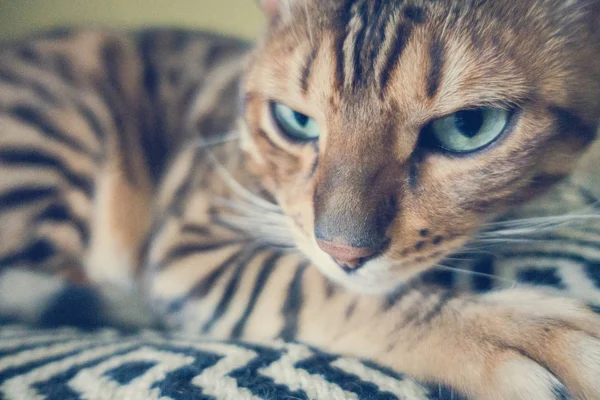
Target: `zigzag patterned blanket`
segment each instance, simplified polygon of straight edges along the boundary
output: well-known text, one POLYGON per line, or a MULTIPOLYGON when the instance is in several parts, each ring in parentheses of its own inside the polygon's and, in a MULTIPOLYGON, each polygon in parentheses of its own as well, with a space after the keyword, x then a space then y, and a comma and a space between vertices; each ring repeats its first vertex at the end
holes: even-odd
POLYGON ((422 385, 393 372, 368 362, 327 354, 300 344, 273 343, 251 344, 209 341, 194 337, 161 334, 149 331, 132 334, 121 333, 114 330, 100 330, 90 333, 72 329, 34 330, 22 326, 5 324, 0 329, 0 399, 10 400, 31 399, 58 400, 84 399, 105 400, 168 400, 226 400, 291 399, 340 400, 344 399, 377 400, 458 400, 459 396, 444 387, 422 385))

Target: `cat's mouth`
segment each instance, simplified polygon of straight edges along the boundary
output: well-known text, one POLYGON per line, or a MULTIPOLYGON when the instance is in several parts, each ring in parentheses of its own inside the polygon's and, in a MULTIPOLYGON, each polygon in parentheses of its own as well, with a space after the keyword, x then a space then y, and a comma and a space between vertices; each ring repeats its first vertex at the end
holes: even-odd
POLYGON ((384 247, 370 257, 364 260, 360 260, 360 268, 345 267, 318 246, 315 239, 311 240, 302 236, 297 242, 297 247, 314 263, 317 268, 333 282, 349 290, 359 293, 377 295, 383 295, 392 292, 422 272, 434 266, 434 263, 413 263, 395 259, 390 256, 388 250, 391 243, 388 241, 384 247))
POLYGON ((372 247, 353 247, 342 244, 338 244, 318 239, 316 240, 317 244, 321 250, 330 255, 332 259, 346 274, 351 275, 356 273, 370 261, 374 260, 382 256, 389 246, 391 242, 390 238, 384 238, 386 239, 372 247))

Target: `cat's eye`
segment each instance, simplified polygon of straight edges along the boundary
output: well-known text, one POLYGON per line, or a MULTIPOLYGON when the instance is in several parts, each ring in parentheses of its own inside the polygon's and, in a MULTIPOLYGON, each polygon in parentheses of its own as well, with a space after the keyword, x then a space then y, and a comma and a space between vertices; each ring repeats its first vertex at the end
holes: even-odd
POLYGON ((490 144, 498 138, 505 130, 509 122, 511 112, 503 109, 495 108, 476 108, 472 109, 462 110, 442 118, 432 121, 428 127, 429 141, 433 140, 440 147, 447 151, 459 153, 466 153, 476 151, 490 144))
POLYGON ((275 121, 279 129, 289 138, 296 141, 306 142, 316 140, 320 134, 320 128, 316 121, 308 116, 294 110, 288 106, 281 103, 273 102, 271 105, 272 113, 275 121))

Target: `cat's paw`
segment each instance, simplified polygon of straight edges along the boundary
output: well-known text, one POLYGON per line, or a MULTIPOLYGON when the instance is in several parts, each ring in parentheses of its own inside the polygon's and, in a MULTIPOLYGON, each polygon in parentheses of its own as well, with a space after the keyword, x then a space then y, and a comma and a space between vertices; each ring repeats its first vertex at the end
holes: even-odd
POLYGON ((461 312, 463 318, 455 319, 453 323, 459 323, 460 334, 464 336, 456 342, 458 351, 473 358, 465 364, 455 366, 458 372, 455 376, 466 391, 486 400, 554 400, 573 399, 600 400, 600 317, 583 305, 573 300, 551 296, 542 292, 520 289, 489 294, 481 297, 461 312))

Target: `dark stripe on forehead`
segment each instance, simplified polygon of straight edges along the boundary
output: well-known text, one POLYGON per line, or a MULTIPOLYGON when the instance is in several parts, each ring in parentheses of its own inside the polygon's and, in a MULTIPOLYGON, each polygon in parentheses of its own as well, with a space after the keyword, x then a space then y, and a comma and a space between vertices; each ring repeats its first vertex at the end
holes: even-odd
POLYGON ((345 79, 344 64, 344 54, 343 47, 349 33, 348 25, 352 17, 352 7, 354 6, 355 0, 348 0, 339 12, 338 23, 337 27, 338 33, 334 48, 336 59, 336 83, 340 91, 344 86, 345 79))
POLYGON ((442 75, 445 56, 445 51, 443 43, 440 38, 434 38, 431 44, 430 53, 430 64, 429 73, 427 77, 427 96, 432 99, 438 92, 442 75))
POLYGON ((362 19, 362 29, 356 40, 355 56, 354 57, 355 85, 367 85, 373 76, 374 66, 385 43, 387 27, 392 21, 393 10, 404 0, 399 0, 393 4, 388 1, 382 0, 374 0, 371 2, 365 2, 366 9, 362 19))
POLYGON ((421 24, 425 22, 426 18, 426 14, 424 10, 421 8, 413 6, 409 6, 404 9, 404 13, 403 13, 406 18, 417 24, 421 24))
POLYGON ((355 88, 360 85, 360 83, 364 81, 364 73, 362 60, 361 56, 364 45, 366 33, 369 27, 369 20, 368 15, 369 11, 367 3, 364 2, 359 6, 356 18, 360 18, 361 27, 360 31, 356 34, 356 38, 354 44, 355 45, 352 59, 353 59, 354 72, 353 87, 355 88))
POLYGON ((300 80, 300 84, 303 94, 306 94, 308 92, 310 79, 311 74, 313 65, 317 55, 318 49, 316 46, 311 51, 302 70, 300 80))
POLYGON ((396 29, 395 36, 390 40, 393 40, 393 47, 390 49, 388 57, 385 63, 380 76, 380 90, 384 92, 390 80, 392 73, 397 65, 399 59, 405 48, 412 33, 412 27, 407 25, 399 24, 396 29))

